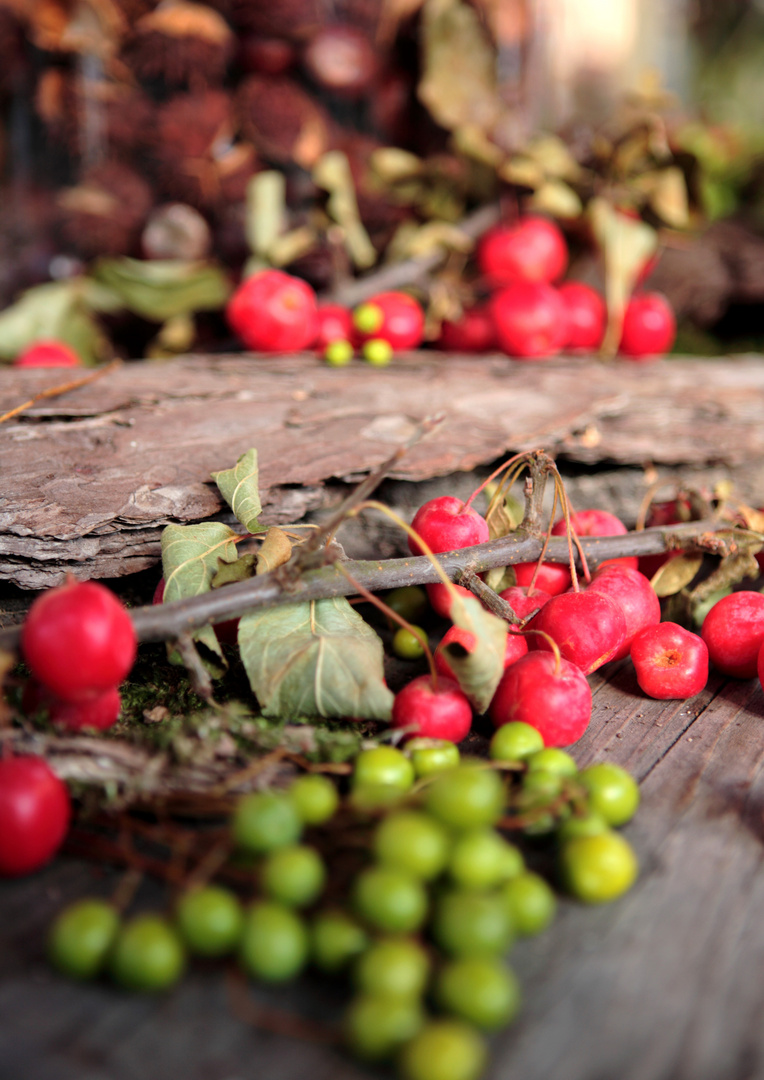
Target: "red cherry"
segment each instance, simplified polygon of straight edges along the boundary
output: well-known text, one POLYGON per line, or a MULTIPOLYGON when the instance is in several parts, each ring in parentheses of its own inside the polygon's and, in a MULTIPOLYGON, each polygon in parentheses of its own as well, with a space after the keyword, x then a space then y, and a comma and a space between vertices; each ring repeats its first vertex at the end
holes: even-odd
POLYGON ((121 700, 118 688, 114 687, 95 697, 77 702, 67 702, 56 699, 49 705, 49 719, 55 725, 66 730, 73 731, 89 728, 100 730, 107 730, 118 720, 121 708, 121 700))
POLYGON ((528 588, 519 586, 510 586, 498 595, 508 603, 519 619, 525 619, 545 604, 551 597, 550 593, 534 587, 533 593, 529 594, 528 588))
POLYGON ((558 667, 556 658, 552 653, 530 652, 506 669, 489 708, 489 714, 496 728, 512 721, 521 721, 529 724, 539 731, 546 746, 566 746, 578 740, 586 730, 591 714, 592 692, 585 677, 577 666, 562 658, 558 667))
MULTIPOLYGON (((615 657, 626 632, 625 618, 616 602, 603 593, 586 590, 582 592, 570 592, 554 597, 546 603, 528 625, 528 629, 542 631, 555 641, 563 657, 576 665, 587 675, 615 657)), ((528 647, 534 651, 552 651, 552 645, 540 634, 531 634, 528 647)))
POLYGON ((66 834, 71 816, 71 804, 67 788, 42 758, 28 756, 0 758, 0 875, 19 876, 30 873, 48 863, 60 846, 66 834))
POLYGON ((461 319, 456 322, 447 321, 442 322, 440 338, 438 342, 439 347, 445 351, 468 353, 480 353, 494 350, 498 347, 493 319, 486 304, 464 311, 461 319))
POLYGON ((298 351, 309 347, 314 340, 317 328, 317 309, 315 293, 305 281, 277 270, 264 270, 253 275, 242 282, 229 301, 226 310, 229 325, 249 350, 269 352, 298 351))
POLYGON ((635 360, 639 360, 669 352, 674 342, 676 334, 676 320, 670 304, 662 294, 653 291, 634 295, 628 303, 624 317, 619 351, 624 356, 635 360))
POLYGON ((317 331, 313 344, 313 348, 320 352, 324 351, 328 345, 335 341, 353 341, 355 336, 351 312, 341 305, 328 303, 317 306, 317 331))
POLYGON ((136 655, 137 640, 130 616, 117 597, 106 587, 96 582, 78 582, 74 581, 48 591, 33 601, 22 630, 21 642, 23 655, 35 678, 64 701, 80 701, 97 696, 118 685, 130 671, 136 655))
POLYGON ((632 568, 613 563, 605 564, 595 572, 587 591, 595 591, 607 595, 617 603, 624 617, 626 628, 622 643, 612 659, 617 660, 627 656, 634 636, 645 627, 659 623, 661 616, 660 601, 645 575, 632 568))
MULTIPOLYGON (((451 609, 453 602, 453 595, 449 589, 444 584, 440 583, 429 584, 425 586, 431 606, 437 615, 443 618, 451 619, 451 609)), ((470 590, 458 585, 452 585, 458 595, 474 598, 474 595, 470 590)))
POLYGON ((567 246, 562 232, 551 220, 529 214, 511 225, 499 224, 483 235, 477 247, 476 258, 480 271, 492 285, 503 285, 519 282, 532 282, 549 283, 559 280, 565 272, 568 260, 567 246))
POLYGON ((601 345, 607 321, 607 309, 603 298, 595 289, 581 282, 565 282, 559 288, 559 294, 564 303, 567 316, 568 336, 564 347, 571 350, 596 351, 601 345))
POLYGON ((397 729, 406 728, 410 736, 419 736, 442 739, 457 743, 463 740, 469 732, 472 724, 472 709, 467 699, 455 681, 447 678, 439 678, 437 687, 433 687, 430 675, 424 675, 416 678, 401 689, 395 697, 392 710, 392 727, 397 729))
POLYGON ((568 335, 566 309, 557 289, 543 282, 518 282, 503 289, 493 295, 490 302, 490 309, 500 347, 508 354, 518 359, 536 359, 552 356, 560 352, 564 345, 568 335))
POLYGON ((354 326, 361 342, 380 338, 386 341, 397 351, 416 348, 422 343, 424 332, 424 313, 418 302, 406 293, 391 291, 377 294, 355 309, 353 317, 354 326))
MULTIPOLYGON (((466 507, 463 501, 454 496, 442 496, 433 499, 422 505, 414 516, 412 527, 422 538, 432 552, 436 553, 454 550, 471 546, 488 541, 490 537, 487 522, 473 507, 466 507)), ((413 537, 409 535, 408 542, 409 549, 415 556, 423 553, 421 548, 413 537)))
MULTIPOLYGON (((571 514, 570 519, 572 527, 578 536, 607 536, 626 535, 628 531, 625 525, 614 515, 606 510, 588 509, 571 514)), ((621 565, 637 569, 639 559, 635 556, 616 559, 606 560, 607 565, 621 565)), ((554 525, 551 531, 553 535, 566 535, 566 526, 564 518, 560 518, 554 525)))
POLYGON ((692 697, 704 688, 708 679, 709 659, 708 650, 703 640, 697 635, 672 622, 664 622, 644 628, 634 637, 630 650, 640 688, 651 697, 658 699, 682 699, 692 697))
MULTIPOLYGON (((454 644, 466 653, 471 654, 479 647, 479 642, 475 635, 468 630, 455 626, 451 626, 441 640, 434 654, 434 661, 438 673, 458 683, 458 679, 450 665, 444 650, 448 646, 454 644)), ((526 638, 521 634, 508 632, 505 650, 504 661, 504 669, 528 652, 528 644, 526 638)))
MULTIPOLYGON (((565 564, 549 563, 542 563, 534 584, 534 591, 538 589, 552 596, 562 594, 570 587, 571 581, 570 571, 565 564)), ((537 564, 533 563, 519 563, 513 565, 517 587, 529 587, 535 572, 537 564)))
POLYGON ((82 362, 78 354, 69 346, 62 342, 55 340, 38 340, 17 355, 14 361, 14 366, 25 367, 74 367, 81 366, 82 362))
POLYGON ((764 595, 753 591, 738 591, 720 599, 708 612, 701 628, 701 636, 708 648, 710 662, 724 674, 740 678, 751 678, 757 675, 758 655, 764 639, 764 595))

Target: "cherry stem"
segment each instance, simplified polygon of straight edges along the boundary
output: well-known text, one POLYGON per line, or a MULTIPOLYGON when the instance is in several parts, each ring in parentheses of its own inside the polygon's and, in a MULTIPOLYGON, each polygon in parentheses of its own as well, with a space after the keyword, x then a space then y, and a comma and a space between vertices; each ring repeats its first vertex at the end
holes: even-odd
POLYGON ((520 466, 508 471, 502 479, 491 498, 486 513, 486 520, 489 520, 499 502, 506 498, 506 494, 511 488, 521 474, 527 463, 523 461, 520 466))
POLYGON ((559 677, 561 673, 561 654, 558 646, 555 640, 546 632, 541 630, 528 627, 521 632, 524 634, 533 634, 538 635, 544 638, 550 646, 555 658, 555 666, 554 675, 559 677))
POLYGON ((529 457, 529 452, 523 452, 514 455, 498 467, 477 487, 464 504, 462 512, 470 508, 470 505, 477 496, 484 490, 486 486, 498 476, 512 465, 521 460, 525 463, 529 457))
POLYGON ((438 674, 433 655, 426 637, 421 629, 408 622, 405 618, 395 611, 380 598, 368 590, 364 586, 357 582, 341 563, 336 563, 337 568, 348 580, 363 598, 385 614, 387 618, 395 622, 408 631, 418 640, 422 647, 426 657, 430 672, 432 688, 435 692, 438 687, 438 674))
POLYGON ((554 467, 555 485, 559 485, 561 499, 566 526, 566 532, 568 540, 570 567, 574 591, 579 592, 578 581, 572 547, 574 542, 579 555, 584 576, 587 583, 591 582, 591 576, 583 547, 577 534, 571 523, 570 504, 562 479, 555 465, 554 467))

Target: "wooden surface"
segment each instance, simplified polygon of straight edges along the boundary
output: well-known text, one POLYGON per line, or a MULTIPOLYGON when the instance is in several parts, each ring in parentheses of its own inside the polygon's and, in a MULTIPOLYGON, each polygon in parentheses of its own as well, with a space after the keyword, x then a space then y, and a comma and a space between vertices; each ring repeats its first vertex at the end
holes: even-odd
MULTIPOLYGON (((764 460, 764 426, 761 422, 764 368, 761 358, 602 363, 581 359, 520 363, 501 356, 463 357, 424 352, 396 358, 390 368, 373 370, 360 363, 333 370, 315 357, 190 357, 164 363, 130 363, 90 385, 42 403, 0 426, 0 578, 31 590, 59 583, 70 568, 80 576, 117 577, 157 563, 161 529, 169 522, 188 522, 213 516, 222 506, 209 472, 229 467, 252 445, 259 450, 266 522, 294 521, 324 501, 327 481, 360 478, 409 440, 424 416, 440 415, 443 423, 408 453, 393 474, 403 480, 418 481, 491 463, 512 451, 541 446, 572 461, 642 466, 649 463, 672 466, 721 464, 732 471, 764 460)), ((17 371, 0 369, 0 413, 64 379, 57 371, 17 371)))
MULTIPOLYGON (((643 869, 634 891, 611 906, 587 908, 565 900, 555 923, 544 935, 517 945, 510 958, 523 984, 524 1006, 516 1025, 496 1038, 486 1080, 749 1080, 764 1076, 764 865, 762 861, 764 790, 764 698, 757 681, 725 682, 714 675, 704 693, 687 702, 657 703, 641 696, 628 661, 592 677, 594 708, 590 729, 573 751, 581 764, 606 758, 628 767, 641 781, 643 804, 625 833, 636 847, 643 869)), ((48 919, 68 900, 89 891, 107 895, 114 879, 78 862, 62 860, 29 880, 0 883, 0 1080, 243 1080, 252 1076, 278 1080, 363 1080, 379 1074, 358 1066, 338 1051, 253 1029, 231 1013, 221 972, 196 967, 178 989, 157 999, 132 997, 105 985, 79 987, 49 972, 41 954, 48 919)), ((311 977, 288 989, 254 991, 257 999, 329 1023, 336 1019, 340 995, 327 984, 311 977)), ((142 899, 157 901, 162 894, 149 888, 142 899)))

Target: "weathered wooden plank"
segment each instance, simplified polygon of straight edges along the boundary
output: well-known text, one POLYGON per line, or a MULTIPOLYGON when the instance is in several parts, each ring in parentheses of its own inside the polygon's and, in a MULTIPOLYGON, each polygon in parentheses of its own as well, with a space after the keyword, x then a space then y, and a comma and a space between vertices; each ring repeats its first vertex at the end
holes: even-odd
MULTIPOLYGON (((407 453, 393 475, 405 480, 420 480, 490 463, 510 451, 540 446, 582 462, 723 464, 731 469, 764 459, 764 436, 759 405, 764 387, 764 364, 755 358, 718 361, 674 360, 650 364, 598 363, 582 359, 519 363, 500 356, 462 357, 423 353, 399 357, 389 369, 373 370, 359 364, 335 371, 313 356, 257 357, 190 357, 163 364, 131 363, 95 383, 43 403, 0 427, 0 577, 29 589, 59 582, 68 568, 100 578, 145 569, 157 560, 159 533, 166 523, 199 520, 217 513, 221 504, 209 472, 227 467, 252 444, 260 449, 266 521, 294 520, 322 502, 326 481, 361 477, 409 440, 424 416, 442 415, 441 426, 407 453)), ((0 370, 0 412, 60 379, 54 372, 0 370)))

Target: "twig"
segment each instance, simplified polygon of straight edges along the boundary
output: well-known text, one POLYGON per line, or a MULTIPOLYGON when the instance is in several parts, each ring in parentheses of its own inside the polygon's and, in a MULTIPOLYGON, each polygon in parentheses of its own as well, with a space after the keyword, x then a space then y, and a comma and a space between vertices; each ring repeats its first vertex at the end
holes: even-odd
POLYGON ((309 1042, 333 1045, 341 1043, 341 1032, 336 1028, 319 1024, 296 1015, 256 1003, 249 994, 245 976, 235 968, 230 968, 226 979, 230 1007, 232 1012, 241 1020, 250 1025, 272 1033, 300 1039, 309 1042))
POLYGON ((122 362, 119 358, 103 367, 95 370, 84 377, 51 387, 39 392, 31 398, 0 416, 0 424, 27 410, 42 400, 59 396, 93 382, 116 369, 122 362))

